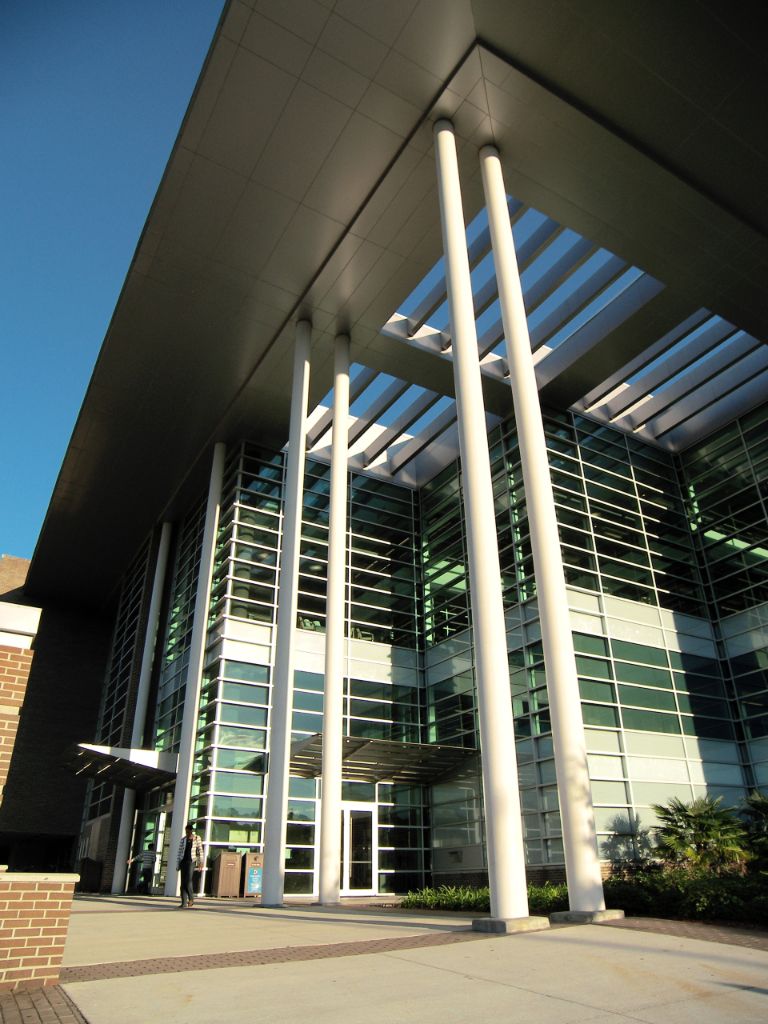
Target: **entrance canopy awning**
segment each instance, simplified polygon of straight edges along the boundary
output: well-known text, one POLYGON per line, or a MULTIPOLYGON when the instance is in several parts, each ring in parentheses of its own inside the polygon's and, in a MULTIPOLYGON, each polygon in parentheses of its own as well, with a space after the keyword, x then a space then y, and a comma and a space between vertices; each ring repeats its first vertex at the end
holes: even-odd
MULTIPOLYGON (((401 783, 427 784, 435 781, 457 767, 476 752, 472 749, 452 746, 401 742, 389 740, 354 737, 344 737, 342 749, 342 772, 345 780, 372 782, 389 781, 401 783)), ((316 734, 291 745, 290 774, 310 779, 319 776, 322 770, 322 734, 316 734)))
POLYGON ((172 782, 177 775, 178 754, 142 749, 104 746, 82 743, 72 748, 65 762, 78 775, 103 781, 137 790, 144 791, 172 782))

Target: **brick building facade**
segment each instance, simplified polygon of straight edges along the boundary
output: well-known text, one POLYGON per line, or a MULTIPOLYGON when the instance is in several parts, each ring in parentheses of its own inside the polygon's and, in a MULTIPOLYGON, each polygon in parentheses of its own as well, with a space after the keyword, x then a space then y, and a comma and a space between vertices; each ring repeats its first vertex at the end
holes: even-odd
POLYGON ((15 603, 14 598, 21 596, 29 562, 24 559, 3 555, 0 559, 0 808, 3 800, 13 752, 17 737, 20 715, 26 692, 33 658, 32 645, 38 626, 41 611, 15 603))
POLYGON ((84 615, 78 610, 50 606, 43 611, 26 603, 23 588, 29 561, 4 555, 0 560, 0 862, 17 871, 71 870, 75 860, 86 783, 76 777, 65 763, 69 747, 92 734, 98 710, 99 692, 110 632, 98 618, 84 615))

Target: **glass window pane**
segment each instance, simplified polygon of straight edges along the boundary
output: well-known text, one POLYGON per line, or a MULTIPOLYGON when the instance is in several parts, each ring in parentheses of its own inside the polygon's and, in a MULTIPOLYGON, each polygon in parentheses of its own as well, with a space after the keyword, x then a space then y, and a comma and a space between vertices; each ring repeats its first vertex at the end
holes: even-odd
POLYGON ((592 704, 583 704, 582 707, 583 720, 585 725, 594 726, 601 726, 613 728, 618 727, 618 720, 617 711, 615 707, 592 704))
POLYGON ((682 732, 677 715, 665 714, 653 711, 647 711, 632 709, 622 709, 622 717, 625 728, 643 731, 676 734, 682 732))
POLYGON ((249 798, 242 796, 217 796, 213 798, 212 815, 216 817, 241 818, 260 818, 262 811, 262 800, 258 798, 249 798))
POLYGON ((613 685, 609 683, 598 682, 591 680, 579 679, 579 688, 581 696, 584 700, 597 701, 605 703, 616 703, 613 685))
POLYGON ((676 711, 675 697, 673 691, 635 686, 619 685, 619 695, 622 705, 633 705, 660 710, 665 710, 676 711))
POLYGON ((672 687, 671 675, 669 671, 641 665, 634 665, 622 662, 615 662, 616 677, 619 681, 637 683, 652 686, 668 688, 672 687))
POLYGON ((225 699, 241 701, 245 701, 258 704, 267 705, 269 700, 269 692, 267 687, 258 686, 241 683, 224 682, 222 685, 222 695, 225 699))
POLYGON ((269 670, 267 666, 246 664, 241 662, 224 661, 224 675, 230 678, 253 682, 267 682, 269 678, 269 670))
POLYGON ((245 705, 220 703, 219 717, 222 722, 256 726, 266 726, 267 720, 267 708, 246 706, 245 705))
POLYGON ((303 800, 289 799, 288 804, 288 821, 299 821, 314 822, 316 815, 316 803, 303 800))
POLYGON ((239 728, 228 726, 220 726, 218 735, 220 745, 227 746, 249 748, 253 750, 262 750, 265 746, 265 732, 259 729, 239 728))

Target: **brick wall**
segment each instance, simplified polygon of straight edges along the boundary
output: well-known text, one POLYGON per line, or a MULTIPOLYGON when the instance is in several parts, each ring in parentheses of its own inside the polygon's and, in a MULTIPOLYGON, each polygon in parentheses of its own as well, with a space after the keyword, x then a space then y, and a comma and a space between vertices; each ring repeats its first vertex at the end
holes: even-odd
POLYGON ((0 644, 0 802, 2 802, 3 790, 7 781, 8 773, 19 724, 19 716, 26 690, 32 661, 32 651, 0 644))
POLYGON ((52 872, 71 871, 75 863, 76 843, 81 824, 87 783, 66 765, 69 749, 78 742, 93 741, 112 625, 109 611, 50 606, 42 613, 23 589, 29 561, 2 555, 0 559, 0 863, 8 864, 13 872, 52 872))
POLYGON ((71 874, 25 874, 0 872, 0 991, 12 991, 37 988, 57 984, 66 940, 74 888, 79 876, 71 874))
MULTIPOLYGON (((436 886, 443 885, 482 887, 488 886, 488 872, 483 870, 476 871, 456 872, 432 872, 432 885, 436 886)), ((542 885, 548 882, 556 884, 566 881, 564 864, 554 864, 552 865, 526 866, 526 880, 528 884, 542 885)))
POLYGON ((566 874, 564 864, 554 864, 548 865, 526 866, 526 877, 529 884, 542 885, 548 882, 552 884, 560 884, 566 882, 566 874))
POLYGON ((0 557, 0 598, 7 600, 13 600, 20 599, 30 564, 30 560, 3 554, 0 557))
POLYGON ((6 851, 0 862, 9 864, 11 871, 72 871, 76 842, 81 825, 87 782, 74 774, 66 764, 67 753, 75 743, 93 741, 112 623, 78 611, 53 607, 44 609, 34 641, 34 653, 7 780, 0 804, 0 847, 6 851))

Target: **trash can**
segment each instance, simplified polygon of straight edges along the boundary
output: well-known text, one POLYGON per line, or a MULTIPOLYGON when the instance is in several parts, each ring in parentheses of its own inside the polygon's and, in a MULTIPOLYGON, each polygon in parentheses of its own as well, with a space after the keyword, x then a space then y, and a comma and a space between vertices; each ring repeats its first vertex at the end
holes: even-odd
POLYGON ((243 860, 243 895, 247 897, 262 896, 262 884, 263 866, 264 854, 255 852, 249 852, 244 855, 243 860))
POLYGON ((78 892, 101 892, 101 886, 103 866, 103 861, 90 858, 82 858, 78 866, 78 871, 80 878, 76 887, 78 892))
POLYGON ((241 854, 224 850, 213 862, 213 872, 212 897, 238 897, 240 892, 241 854))

